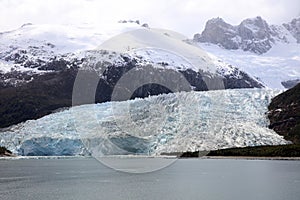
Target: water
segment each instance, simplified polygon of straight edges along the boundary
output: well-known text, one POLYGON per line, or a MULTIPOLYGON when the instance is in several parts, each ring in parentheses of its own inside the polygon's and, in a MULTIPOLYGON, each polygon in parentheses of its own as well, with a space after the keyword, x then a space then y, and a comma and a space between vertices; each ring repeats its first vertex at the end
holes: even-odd
POLYGON ((251 200, 255 199, 268 200, 300 200, 300 161, 236 160, 184 159, 178 160, 168 167, 155 172, 143 174, 137 174, 118 172, 102 165, 97 160, 90 158, 73 158, 75 159, 11 160, 0 160, 0 199, 3 200, 51 200, 55 199, 70 200, 110 199, 151 200, 156 199, 171 200, 182 199, 186 200, 191 199, 218 200, 251 200))

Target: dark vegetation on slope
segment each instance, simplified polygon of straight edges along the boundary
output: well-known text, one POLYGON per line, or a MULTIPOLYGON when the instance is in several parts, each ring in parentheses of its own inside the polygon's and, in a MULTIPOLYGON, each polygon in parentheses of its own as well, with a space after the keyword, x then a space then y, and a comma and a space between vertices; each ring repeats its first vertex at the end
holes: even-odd
POLYGON ((244 147, 239 148, 235 148, 221 149, 208 152, 201 152, 197 151, 193 152, 185 152, 181 154, 177 154, 178 157, 185 158, 199 157, 206 156, 223 156, 250 157, 300 157, 300 145, 291 144, 289 145, 282 145, 266 146, 244 147))
POLYGON ((246 147, 242 148, 238 148, 222 149, 214 151, 212 151, 206 155, 209 156, 243 156, 248 157, 246 156, 255 157, 300 157, 300 145, 290 144, 292 145, 284 145, 266 146, 246 147))
POLYGON ((74 80, 76 76, 76 71, 70 70, 65 70, 67 71, 49 73, 42 76, 38 76, 32 81, 27 84, 22 85, 18 87, 12 87, 0 89, 0 127, 6 127, 11 125, 16 124, 29 119, 36 119, 46 115, 59 108, 71 106, 71 97, 73 85, 74 80))
POLYGON ((295 144, 300 144, 300 82, 299 84, 272 99, 272 101, 268 108, 269 109, 268 116, 270 120, 270 124, 269 128, 273 129, 275 131, 280 135, 284 136, 285 139, 291 141, 295 144))

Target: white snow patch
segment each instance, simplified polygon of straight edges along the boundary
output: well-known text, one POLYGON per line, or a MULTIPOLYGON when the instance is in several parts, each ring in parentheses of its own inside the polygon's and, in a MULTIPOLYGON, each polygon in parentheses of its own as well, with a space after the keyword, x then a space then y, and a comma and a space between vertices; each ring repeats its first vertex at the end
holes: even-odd
POLYGON ((218 57, 222 60, 235 66, 249 74, 260 79, 267 87, 275 89, 285 89, 281 84, 282 81, 290 80, 300 78, 300 61, 299 59, 300 45, 296 43, 276 43, 267 53, 260 55, 255 54, 250 52, 246 52, 241 50, 228 50, 220 48, 216 45, 204 43, 197 43, 201 48, 214 55, 218 57))
POLYGON ((6 62, 2 62, 4 61, 0 60, 0 72, 5 73, 10 72, 12 67, 12 66, 13 65, 6 62))
MULTIPOLYGON (((158 29, 138 29, 133 31, 127 32, 112 38, 104 42, 98 49, 103 49, 123 53, 134 54, 135 50, 140 56, 144 56, 149 59, 149 58, 153 57, 154 59, 161 60, 157 55, 163 52, 171 52, 166 56, 170 58, 170 54, 178 55, 174 62, 178 61, 178 57, 180 57, 187 61, 188 60, 191 64, 188 66, 180 66, 183 68, 191 67, 197 71, 201 70, 205 72, 209 72, 215 74, 217 70, 211 61, 211 58, 207 55, 205 51, 190 44, 186 42, 187 38, 177 33, 170 31, 158 29), (142 51, 146 51, 150 48, 157 49, 158 52, 153 51, 147 53, 142 51)), ((179 60, 179 66, 183 62, 179 60)), ((178 67, 178 65, 174 67, 178 67)))

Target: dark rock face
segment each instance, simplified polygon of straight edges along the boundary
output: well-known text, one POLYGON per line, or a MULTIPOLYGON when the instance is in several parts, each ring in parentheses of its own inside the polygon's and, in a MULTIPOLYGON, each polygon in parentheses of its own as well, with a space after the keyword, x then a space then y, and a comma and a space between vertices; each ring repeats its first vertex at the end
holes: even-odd
POLYGON ((296 18, 291 21, 291 22, 283 24, 283 25, 296 39, 298 44, 299 42, 300 44, 300 18, 296 18))
POLYGON ((279 95, 274 98, 268 108, 269 109, 268 116, 270 120, 270 124, 269 128, 273 129, 275 131, 279 134, 284 136, 284 138, 291 141, 296 144, 300 144, 300 83, 294 87, 279 95))
POLYGON ((263 88, 264 86, 260 83, 252 79, 249 75, 242 71, 240 71, 235 68, 233 74, 229 75, 224 75, 224 79, 223 80, 225 88, 229 89, 240 88, 263 88), (238 76, 242 78, 236 79, 238 78, 234 78, 238 76))
POLYGON ((237 28, 238 28, 238 33, 242 39, 241 48, 245 51, 249 51, 260 54, 263 53, 267 52, 272 46, 271 45, 274 41, 274 40, 271 36, 271 30, 267 22, 260 17, 258 17, 253 20, 247 19, 243 21, 242 22, 237 28))
POLYGON ((12 152, 7 149, 4 147, 0 146, 0 156, 5 156, 12 155, 12 152))
MULTIPOLYGON (((288 42, 286 38, 280 36, 281 34, 277 31, 281 31, 277 27, 272 25, 270 27, 267 22, 258 16, 257 18, 244 20, 237 26, 233 26, 225 22, 223 19, 219 18, 212 19, 207 22, 204 31, 200 34, 194 34, 194 41, 199 42, 206 42, 216 44, 226 49, 241 49, 245 51, 250 51, 255 53, 260 54, 267 52, 272 46, 275 41, 276 40, 284 42, 288 42)), ((300 19, 294 19, 291 23, 286 24, 282 25, 300 42, 300 19)))
POLYGON ((234 39, 237 37, 237 32, 236 27, 233 26, 227 23, 222 19, 220 18, 215 18, 217 19, 212 19, 207 22, 205 28, 205 30, 201 33, 203 34, 197 34, 194 36, 194 40, 198 42, 210 42, 214 44, 221 44, 224 48, 229 49, 237 49, 239 48, 239 44, 237 40, 234 39))

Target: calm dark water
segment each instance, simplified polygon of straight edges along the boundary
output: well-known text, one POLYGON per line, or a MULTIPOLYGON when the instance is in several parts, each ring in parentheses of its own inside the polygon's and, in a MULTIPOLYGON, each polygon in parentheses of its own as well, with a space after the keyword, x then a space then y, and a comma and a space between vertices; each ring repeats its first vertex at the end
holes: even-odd
POLYGON ((243 160, 220 160, 198 159, 183 159, 178 161, 166 168, 155 172, 143 174, 133 174, 115 171, 102 165, 98 161, 91 158, 76 158, 72 159, 14 160, 0 160, 0 200, 52 200, 56 199, 67 200, 125 199, 132 200, 169 200, 183 199, 186 200, 192 199, 215 200, 278 200, 300 200, 300 161, 265 161, 243 160))

